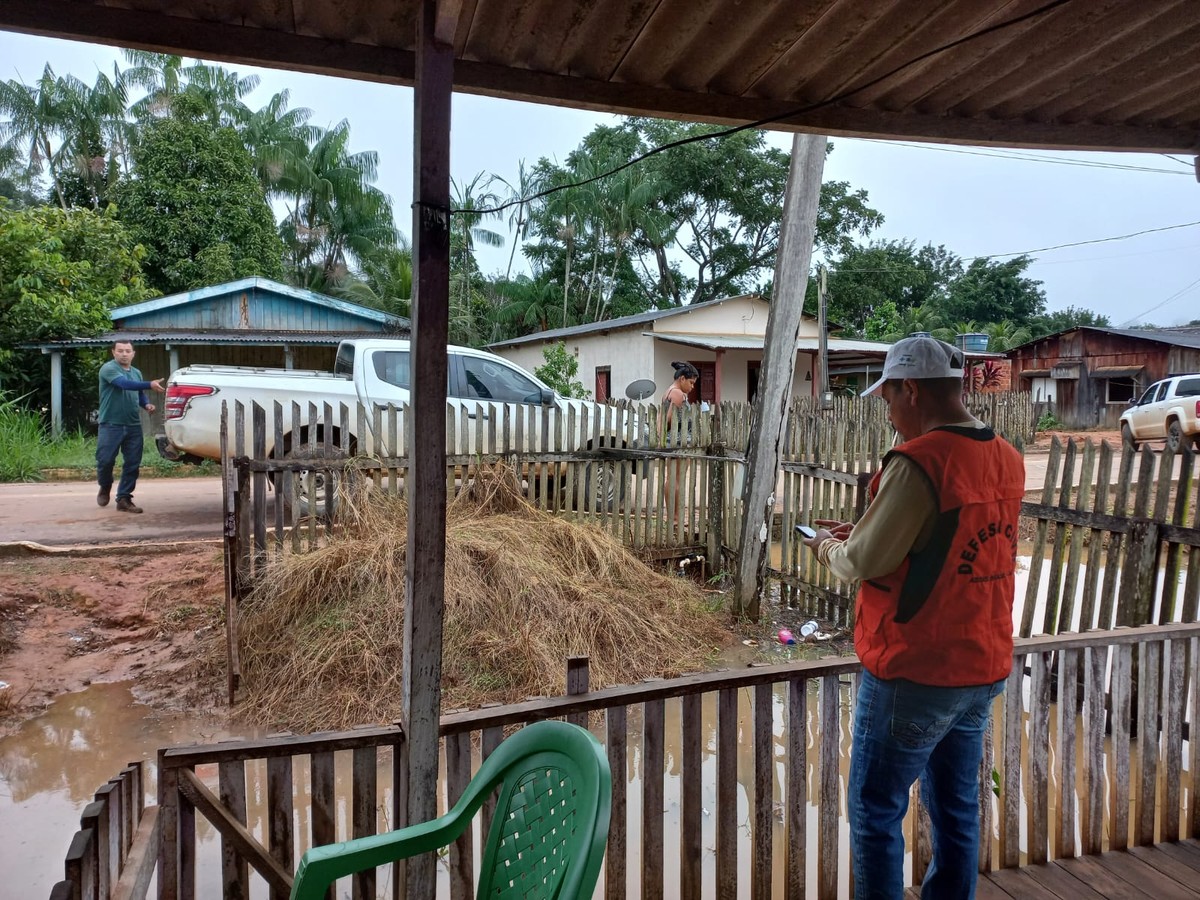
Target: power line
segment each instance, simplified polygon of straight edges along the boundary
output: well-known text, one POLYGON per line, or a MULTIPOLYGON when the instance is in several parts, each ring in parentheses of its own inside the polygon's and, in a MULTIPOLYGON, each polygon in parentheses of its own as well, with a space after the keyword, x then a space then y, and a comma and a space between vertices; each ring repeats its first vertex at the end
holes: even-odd
POLYGON ((1191 283, 1162 301, 1136 315, 1132 318, 1123 323, 1121 327, 1135 323, 1137 320, 1171 302, 1178 298, 1200 284, 1200 277, 1191 283))
POLYGON ((1172 155, 1163 152, 1161 155, 1175 162, 1176 162, 1190 170, 1194 170, 1194 163, 1186 160, 1182 160, 1172 155))
POLYGON ((1016 252, 991 254, 964 258, 967 262, 982 259, 992 259, 1002 257, 1028 255, 1060 249, 1123 240, 1148 234, 1173 230, 1200 225, 1200 221, 1193 221, 1174 225, 1148 229, 1126 234, 1082 241, 1072 242, 1016 252))
POLYGON ((987 149, 967 149, 910 142, 894 141, 866 138, 860 138, 861 141, 908 148, 966 155, 971 155, 1078 167, 1082 167, 1185 176, 1189 173, 1172 169, 1166 169, 1090 160, 1078 160, 1027 153, 1011 152, 987 149))
POLYGON ((492 208, 471 210, 451 209, 450 214, 492 215, 500 213, 514 206, 532 202, 573 187, 581 187, 620 172, 666 150, 712 138, 725 138, 744 131, 762 127, 822 109, 854 96, 929 58, 983 37, 1012 27, 1034 18, 1038 18, 1072 0, 1053 0, 1029 12, 984 28, 921 54, 864 83, 827 99, 752 122, 700 135, 691 136, 656 147, 603 173, 580 180, 546 189, 526 198, 518 198, 492 208))

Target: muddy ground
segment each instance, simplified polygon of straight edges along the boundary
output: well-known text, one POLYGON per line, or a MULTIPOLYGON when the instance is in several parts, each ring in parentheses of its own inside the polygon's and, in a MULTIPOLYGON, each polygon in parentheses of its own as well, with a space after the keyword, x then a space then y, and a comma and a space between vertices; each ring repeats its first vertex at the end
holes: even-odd
POLYGON ((222 626, 223 566, 219 543, 194 543, 68 552, 36 552, 10 546, 0 558, 0 679, 8 684, 0 693, 0 731, 5 731, 48 705, 57 696, 82 689, 93 682, 132 681, 138 698, 157 707, 176 708, 195 703, 195 685, 182 685, 178 670, 191 659, 197 639, 222 626))

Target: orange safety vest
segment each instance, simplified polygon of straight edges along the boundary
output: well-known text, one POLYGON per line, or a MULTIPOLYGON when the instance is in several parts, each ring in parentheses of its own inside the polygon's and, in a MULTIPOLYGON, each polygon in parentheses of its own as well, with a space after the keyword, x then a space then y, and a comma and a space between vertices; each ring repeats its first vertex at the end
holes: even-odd
POLYGON ((1013 661, 1012 615, 1020 506, 1024 491, 1024 463, 1020 454, 990 429, 950 426, 936 429, 894 448, 884 459, 869 488, 869 498, 876 496, 882 472, 895 454, 906 456, 926 475, 937 502, 938 518, 926 547, 909 553, 896 571, 861 583, 856 605, 855 648, 865 668, 879 679, 902 678, 930 686, 965 686, 989 684, 1008 676, 1013 661))

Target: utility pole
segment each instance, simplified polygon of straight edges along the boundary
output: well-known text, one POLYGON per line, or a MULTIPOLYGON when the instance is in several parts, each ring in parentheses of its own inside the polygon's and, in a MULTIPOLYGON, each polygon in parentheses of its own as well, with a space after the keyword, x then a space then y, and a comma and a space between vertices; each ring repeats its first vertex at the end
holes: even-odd
POLYGON ((776 484, 797 356, 797 342, 812 255, 826 144, 824 135, 796 134, 793 140, 790 171, 786 188, 772 299, 767 323, 759 386, 754 403, 746 476, 742 495, 743 511, 735 576, 733 613, 737 617, 758 621, 765 577, 766 549, 774 516, 776 484))
POLYGON ((827 331, 827 271, 823 265, 818 265, 816 269, 817 273, 817 292, 818 308, 817 312, 819 347, 819 378, 817 382, 820 408, 825 409, 831 400, 830 393, 829 366, 827 331))

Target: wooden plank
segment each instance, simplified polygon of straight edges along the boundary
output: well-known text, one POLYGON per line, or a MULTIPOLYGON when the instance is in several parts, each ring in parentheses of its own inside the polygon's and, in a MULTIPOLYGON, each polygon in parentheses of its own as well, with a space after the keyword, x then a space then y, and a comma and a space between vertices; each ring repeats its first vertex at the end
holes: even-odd
POLYGON ((737 851, 738 817, 737 748, 738 740, 738 695, 736 690, 727 687, 718 693, 717 752, 716 841, 716 900, 736 900, 738 893, 737 851))
POLYGON ((703 756, 702 699, 700 695, 691 695, 680 700, 681 734, 680 829, 680 870, 679 893, 680 900, 700 900, 702 893, 702 881, 701 877, 703 854, 702 834, 703 822, 702 800, 703 756))
POLYGON ((179 875, 178 850, 178 769, 165 765, 166 751, 160 749, 158 753, 158 804, 160 825, 157 855, 158 863, 158 900, 175 900, 178 896, 178 879, 179 875))
POLYGON ((1195 882, 1200 883, 1200 844, 1193 840, 1174 842, 1163 842, 1156 845, 1154 849, 1198 873, 1192 878, 1195 882))
MULTIPOLYGON (((1046 601, 1040 633, 1056 633, 1060 630, 1058 626, 1060 609, 1062 602, 1062 569, 1066 540, 1067 526, 1063 523, 1056 523, 1049 576, 1047 582, 1046 601)), ((1068 438, 1062 472, 1062 480, 1059 488, 1058 507, 1069 510, 1071 504, 1070 500, 1073 488, 1076 442, 1068 438)), ((1034 557, 1042 555, 1035 552, 1034 557)), ((1043 545, 1035 544, 1037 548, 1043 545)))
MULTIPOLYGON (((1073 525, 1070 530, 1070 543, 1058 620, 1054 631, 1058 633, 1085 629, 1081 624, 1078 629, 1074 625, 1075 614, 1078 610, 1077 591, 1079 580, 1084 528, 1073 525)), ((1085 513, 1091 497, 1092 483, 1096 459, 1096 450, 1094 442, 1087 440, 1084 445, 1078 489, 1075 502, 1076 512, 1085 513)))
POLYGON ((840 679, 835 675, 824 675, 820 681, 819 702, 820 706, 819 757, 818 773, 819 781, 817 855, 817 884, 819 900, 835 900, 838 891, 839 851, 838 834, 841 800, 839 796, 841 731, 839 711, 840 703, 840 679))
MULTIPOLYGON (((1103 896, 1095 891, 1086 883, 1073 876, 1069 871, 1055 861, 1040 865, 1023 867, 1017 870, 1001 870, 1019 872, 1029 880, 1052 892, 1053 896, 1066 900, 1106 900, 1103 896)), ((991 873, 987 877, 992 878, 998 873, 991 873)))
MULTIPOLYGON (((1164 643, 1163 670, 1166 674, 1166 683, 1162 692, 1165 699, 1163 721, 1163 810, 1161 824, 1161 839, 1172 840, 1188 837, 1181 827, 1180 806, 1184 774, 1183 761, 1185 703, 1189 688, 1187 674, 1188 641, 1169 641, 1164 643)), ((1189 733, 1194 739, 1200 724, 1190 726, 1189 733)), ((1193 788, 1193 805, 1196 802, 1193 788)))
MULTIPOLYGON (((267 831, 270 856, 281 872, 290 873, 294 871, 293 828, 294 801, 293 797, 292 760, 291 756, 269 759, 267 763, 267 831)), ((271 900, 287 900, 290 884, 287 891, 282 890, 282 883, 277 880, 272 883, 271 900)))
MULTIPOLYGON (((1098 628, 1111 628, 1116 622, 1116 590, 1120 575, 1120 561, 1125 542, 1124 534, 1113 532, 1109 537, 1102 588, 1098 628)), ((1136 454, 1127 450, 1122 454, 1118 479, 1111 512, 1113 516, 1124 519, 1127 507, 1130 484, 1132 480, 1133 466, 1136 454)))
POLYGON ((97 897, 96 834, 94 828, 76 830, 67 851, 64 866, 66 880, 72 884, 81 900, 90 900, 97 897))
MULTIPOLYGON (((1082 594, 1079 631, 1086 631, 1096 626, 1096 616, 1098 609, 1098 592, 1104 531, 1094 526, 1089 531, 1085 581, 1082 594)), ((1109 485, 1112 474, 1112 447, 1107 441, 1102 441, 1100 445, 1095 491, 1093 495, 1093 514, 1106 513, 1109 494, 1109 485)))
POLYGON ((224 837, 234 843, 240 853, 269 884, 272 894, 286 898, 290 893, 292 882, 290 867, 291 849, 288 849, 289 869, 280 864, 278 856, 273 850, 269 853, 240 822, 227 812, 218 800, 190 769, 180 769, 178 779, 179 793, 187 798, 192 805, 203 813, 213 827, 224 837))
POLYGON ((627 855, 627 734, 627 707, 620 705, 608 709, 606 719, 606 745, 609 763, 612 773, 612 801, 609 833, 605 861, 605 900, 624 900, 626 893, 627 855))
MULTIPOLYGON (((1193 637, 1188 642, 1188 668, 1190 685, 1189 738, 1189 770, 1192 779, 1189 795, 1189 813, 1182 825, 1183 834, 1192 839, 1200 838, 1200 769, 1200 677, 1197 673, 1200 669, 1200 638, 1193 637)), ((1200 511, 1200 503, 1196 506, 1200 511)))
POLYGON ((1031 863, 1045 862, 1048 857, 1049 789, 1049 721, 1051 662, 1050 654, 1044 653, 1030 656, 1031 680, 1030 684, 1028 718, 1029 740, 1027 759, 1029 785, 1027 807, 1028 858, 1031 863))
POLYGON ((1109 847, 1114 850, 1127 848, 1129 840, 1130 757, 1131 675, 1131 648, 1127 645, 1113 648, 1111 683, 1111 708, 1110 719, 1111 727, 1110 774, 1111 792, 1110 813, 1111 819, 1109 847))
POLYGON ((664 721, 665 705, 663 700, 652 700, 643 705, 642 785, 643 789, 642 816, 642 900, 662 900, 664 889, 664 772, 665 726, 664 721))
MULTIPOLYGON (((585 655, 576 655, 567 657, 566 666, 566 695, 575 696, 587 693, 589 686, 589 658, 585 655)), ((588 713, 573 713, 566 718, 569 722, 583 728, 587 727, 588 713)))
POLYGON ((1106 870, 1139 892, 1138 896, 1146 896, 1153 897, 1157 900, 1193 900, 1200 897, 1200 891, 1195 890, 1193 886, 1184 885, 1128 852, 1120 853, 1109 852, 1090 858, 1100 867, 1106 870))
POLYGON ((1001 866, 1006 868, 1019 866, 1020 862, 1020 833, 1022 757, 1021 739, 1022 735, 1022 689, 1023 673, 1026 657, 1017 655, 1008 678, 1004 695, 1004 749, 1000 811, 1000 846, 1001 866))
POLYGON ((133 842, 121 874, 111 892, 111 900, 145 900, 155 873, 159 835, 160 809, 151 806, 144 814, 133 837, 133 842))
POLYGON ((808 680, 801 678, 788 680, 787 764, 787 797, 785 812, 787 822, 785 876, 785 900, 803 900, 806 895, 807 871, 807 696, 808 680))
MULTIPOLYGON (((474 856, 473 829, 469 827, 451 844, 449 856, 449 880, 451 900, 471 900, 474 896, 474 856)), ((452 807, 464 793, 471 779, 471 734, 457 734, 446 739, 446 774, 447 808, 452 807)))
POLYGON ((93 832, 91 844, 89 864, 92 870, 91 878, 97 897, 107 898, 110 890, 111 865, 113 861, 109 855, 108 813, 106 801, 93 800, 82 810, 80 820, 80 830, 93 832))
MULTIPOLYGON (((1196 890, 1200 888, 1200 861, 1194 866, 1162 850, 1161 845, 1129 847, 1128 854, 1161 874, 1183 886, 1196 890)), ((1196 896, 1200 896, 1199 890, 1196 896)))
MULTIPOLYGON (((335 783, 335 757, 333 751, 324 751, 310 755, 310 798, 311 846, 317 847, 335 843, 337 818, 335 783)), ((330 885, 326 893, 326 900, 334 900, 334 886, 330 885)))
POLYGON ((1077 792, 1076 761, 1077 731, 1078 724, 1077 705, 1081 650, 1068 650, 1059 655, 1059 687, 1057 708, 1058 720, 1058 746, 1055 756, 1058 770, 1055 803, 1057 813, 1055 834, 1056 856, 1076 856, 1076 796, 1077 792))
POLYGON ((754 689, 753 724, 753 788, 751 800, 751 892, 751 900, 769 900, 772 886, 773 802, 773 684, 760 684, 754 689))
POLYGON ((1100 853, 1103 845, 1106 780, 1105 763, 1105 733, 1107 720, 1105 705, 1105 674, 1108 650, 1102 647, 1083 648, 1084 722, 1085 746, 1082 763, 1085 794, 1081 798, 1082 815, 1081 850, 1084 854, 1100 853))
MULTIPOLYGON (((377 830, 377 817, 376 808, 378 788, 377 751, 373 748, 356 748, 352 753, 351 837, 355 839, 375 834, 377 830)), ((376 869, 368 868, 351 875, 352 900, 373 900, 376 896, 376 869)))
POLYGON ((989 874, 987 878, 990 884, 1001 890, 1009 897, 1024 898, 1028 900, 1060 900, 1059 895, 1048 887, 1041 884, 1035 879, 1028 876, 1023 869, 1000 869, 989 874))
MULTIPOLYGON (((245 826, 247 821, 245 768, 242 762, 226 761, 218 764, 218 793, 221 804, 236 821, 245 826)), ((227 900, 250 900, 249 871, 247 862, 239 853, 234 843, 222 837, 221 852, 223 897, 227 900)))
POLYGON ((215 763, 289 757, 325 751, 351 750, 364 747, 391 746, 402 737, 402 731, 395 725, 358 728, 343 732, 324 732, 307 735, 274 735, 262 739, 229 741, 213 745, 186 745, 161 751, 161 761, 167 768, 184 767, 193 768, 200 765, 215 763))
MULTIPOLYGON (((1039 551, 1032 554, 1030 561, 1027 589, 1020 628, 1018 634, 1026 638, 1034 633, 1035 609, 1040 590, 1041 572, 1043 564, 1043 554, 1039 551)), ((1041 504, 1049 508, 1053 500, 1055 483, 1061 464, 1062 444, 1056 435, 1052 440, 1046 466, 1046 473, 1041 496, 1041 504)), ((1039 517, 1033 542, 1033 548, 1042 548, 1046 546, 1048 531, 1048 520, 1044 517, 1039 517)))
POLYGON ((1138 646, 1137 696, 1139 773, 1140 786, 1136 796, 1135 844, 1146 845, 1154 842, 1157 813, 1157 790, 1159 751, 1159 703, 1161 687, 1162 643, 1155 641, 1138 646))

